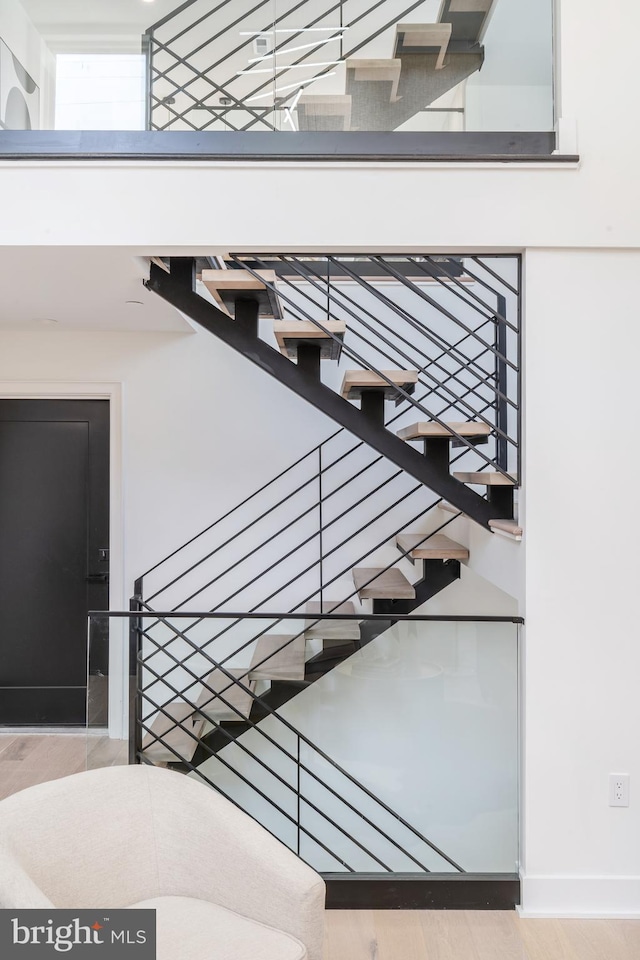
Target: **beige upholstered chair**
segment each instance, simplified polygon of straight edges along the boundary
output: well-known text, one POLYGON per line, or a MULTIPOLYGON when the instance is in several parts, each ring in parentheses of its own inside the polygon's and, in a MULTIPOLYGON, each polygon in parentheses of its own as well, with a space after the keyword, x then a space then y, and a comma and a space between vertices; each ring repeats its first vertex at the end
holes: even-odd
POLYGON ((214 791, 178 773, 144 765, 107 768, 79 774, 29 788, 0 802, 0 908, 43 908, 140 907, 157 909, 158 960, 321 960, 325 889, 321 878, 265 830, 214 791))

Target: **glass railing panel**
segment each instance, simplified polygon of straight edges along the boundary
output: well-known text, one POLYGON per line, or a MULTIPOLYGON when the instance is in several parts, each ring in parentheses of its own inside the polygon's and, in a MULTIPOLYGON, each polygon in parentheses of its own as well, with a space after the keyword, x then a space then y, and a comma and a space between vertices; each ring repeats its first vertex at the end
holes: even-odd
POLYGON ((99 0, 63 0, 53 5, 37 0, 5 0, 0 9, 0 129, 213 131, 218 132, 403 132, 433 134, 457 132, 546 131, 553 130, 552 0, 531 4, 523 0, 301 0, 196 0, 184 5, 172 0, 109 5, 99 0))
MULTIPOLYGON (((359 840, 369 852, 349 850, 360 871, 383 871, 375 856, 396 872, 432 871, 437 872, 514 872, 518 857, 518 786, 517 657, 516 626, 503 623, 404 622, 389 628, 284 707, 281 712, 336 764, 329 766, 315 749, 302 754, 308 766, 334 788, 337 796, 306 781, 304 785, 326 813, 344 817, 350 836, 359 840), (357 812, 341 809, 349 795, 357 812), (361 818, 366 814, 375 825, 375 830, 361 818)), ((321 840, 337 839, 337 832, 303 804, 303 820, 321 840)), ((308 842, 302 844, 302 855, 321 859, 323 870, 338 870, 308 842)))
MULTIPOLYGON (((121 698, 121 677, 126 667, 121 658, 128 646, 129 618, 111 618, 99 614, 90 616, 88 632, 86 718, 86 746, 84 768, 89 770, 129 762, 129 738, 119 728, 123 712, 121 698)), ((135 715, 135 701, 132 696, 131 702, 135 715)), ((133 684, 129 681, 129 691, 133 684)))
POLYGON ((469 131, 540 131, 554 129, 553 56, 553 4, 545 0, 532 4, 524 0, 499 0, 493 4, 482 41, 484 56, 482 69, 470 75, 466 82, 465 99, 465 129, 469 131))
POLYGON ((321 872, 515 873, 518 860, 518 626, 512 621, 435 620, 416 617, 394 620, 366 615, 313 617, 158 614, 144 611, 133 625, 139 665, 134 748, 138 761, 171 766, 217 790, 244 809, 321 872))

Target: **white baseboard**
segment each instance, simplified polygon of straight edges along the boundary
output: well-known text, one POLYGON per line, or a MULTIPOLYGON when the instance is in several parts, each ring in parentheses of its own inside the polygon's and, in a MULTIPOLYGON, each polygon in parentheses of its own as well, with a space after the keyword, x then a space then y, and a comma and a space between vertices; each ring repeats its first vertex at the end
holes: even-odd
POLYGON ((516 909, 522 918, 550 918, 554 917, 640 919, 640 876, 540 876, 521 874, 521 906, 516 909))

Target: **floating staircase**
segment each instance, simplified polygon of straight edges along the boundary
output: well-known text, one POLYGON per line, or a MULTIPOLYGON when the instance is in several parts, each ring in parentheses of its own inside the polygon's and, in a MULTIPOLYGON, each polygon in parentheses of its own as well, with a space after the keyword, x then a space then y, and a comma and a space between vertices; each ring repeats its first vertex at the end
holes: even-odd
POLYGON ((479 40, 492 5, 492 0, 452 0, 442 6, 439 23, 397 23, 392 45, 392 56, 388 59, 346 58, 346 88, 344 94, 316 94, 309 92, 298 97, 296 107, 300 131, 388 131, 396 129, 439 99, 482 67, 485 52, 479 40))
MULTIPOLYGON (((396 558, 384 565, 371 547, 343 573, 323 579, 320 542, 320 589, 290 608, 292 619, 282 612, 260 623, 233 653, 233 667, 212 660, 213 669, 196 668, 195 680, 149 719, 139 755, 147 762, 168 764, 186 772, 198 771, 208 760, 227 764, 228 746, 245 751, 247 735, 278 714, 279 709, 386 632, 400 616, 409 615, 460 577, 461 564, 469 559, 469 549, 441 531, 457 516, 468 517, 488 531, 517 540, 522 534, 513 512, 517 473, 509 471, 501 452, 506 429, 500 406, 505 348, 500 346, 501 320, 494 316, 497 347, 474 333, 491 357, 488 371, 472 356, 467 368, 479 367, 484 385, 493 377, 496 383, 488 393, 477 392, 478 416, 463 420, 454 402, 426 419, 423 389, 430 384, 427 364, 362 366, 347 296, 339 301, 344 320, 327 312, 304 314, 299 293, 294 301, 281 290, 284 269, 297 281, 312 278, 316 268, 312 259, 301 269, 293 258, 283 259, 282 270, 266 268, 258 259, 231 260, 221 269, 202 269, 201 280, 212 300, 206 300, 195 291, 195 263, 174 257, 167 272, 164 265, 152 264, 149 287, 218 338, 319 409, 352 437, 355 446, 334 459, 337 464, 360 448, 369 450, 374 462, 383 461, 397 471, 365 495, 371 498, 395 477, 416 478, 416 489, 433 491, 436 499, 386 540, 385 548, 396 558), (420 520, 435 505, 452 514, 436 529, 420 520), (463 464, 482 469, 455 469, 462 456, 463 464), (353 581, 348 596, 345 581, 347 572, 353 581), (371 611, 377 619, 363 619, 364 611, 371 611), (391 403, 398 412, 389 418, 391 403)), ((423 276, 462 288, 462 272, 453 264, 429 264, 423 276)), ((343 267, 350 283, 366 287, 378 282, 377 263, 343 267)), ((451 383, 462 397, 477 388, 449 364, 440 374, 444 385, 451 383)), ((441 336, 410 316, 412 337, 429 336, 441 351, 441 336)), ((390 283, 412 285, 408 269, 389 266, 390 283)), ((320 532, 362 508, 362 499, 328 522, 320 517, 320 532)), ((403 345, 388 360, 412 360, 403 345)), ((231 628, 226 626, 203 646, 205 660, 207 645, 231 628)), ((372 314, 366 336, 375 333, 372 314)), ((358 480, 347 472, 343 484, 358 480)), ((434 300, 420 288, 421 300, 434 300)), ((366 522, 379 522, 385 510, 366 522)), ((320 511, 327 496, 320 491, 320 511)), ((271 565, 279 563, 274 547, 271 565)), ((264 535, 267 546, 276 535, 264 535)), ((336 264, 328 263, 327 276, 336 264)), ((319 475, 322 479, 321 444, 319 475)))

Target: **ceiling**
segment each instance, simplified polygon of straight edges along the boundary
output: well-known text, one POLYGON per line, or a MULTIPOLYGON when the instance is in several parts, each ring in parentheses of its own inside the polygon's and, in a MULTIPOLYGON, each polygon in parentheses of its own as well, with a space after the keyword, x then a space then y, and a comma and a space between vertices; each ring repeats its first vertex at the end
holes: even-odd
POLYGON ((101 331, 146 331, 186 332, 191 329, 187 321, 173 308, 143 286, 143 280, 148 274, 148 267, 144 258, 121 248, 8 247, 0 249, 0 329, 39 330, 47 329, 101 331))
POLYGON ((97 28, 109 25, 111 29, 124 28, 132 29, 141 34, 155 22, 178 7, 180 0, 154 0, 148 3, 141 0, 19 0, 35 26, 42 30, 42 26, 66 27, 70 33, 87 32, 87 27, 91 25, 97 28))

